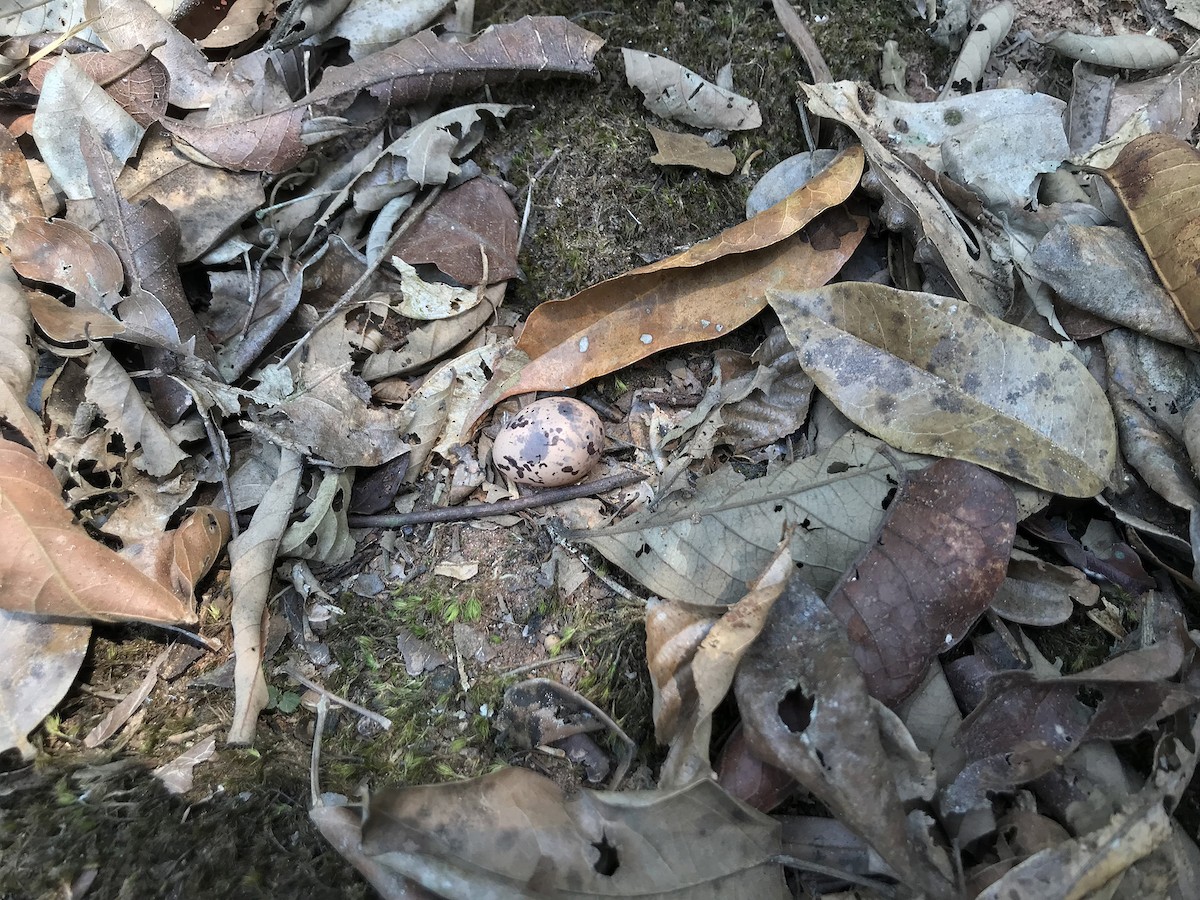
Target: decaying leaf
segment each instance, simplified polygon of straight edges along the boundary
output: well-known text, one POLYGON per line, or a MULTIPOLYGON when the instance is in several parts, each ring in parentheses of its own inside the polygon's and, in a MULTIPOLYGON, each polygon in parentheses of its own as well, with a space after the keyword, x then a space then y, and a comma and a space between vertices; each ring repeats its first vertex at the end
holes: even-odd
POLYGON ((960 301, 868 283, 844 283, 789 296, 772 293, 770 300, 794 346, 800 349, 802 365, 823 393, 852 421, 903 450, 969 460, 1050 491, 1077 497, 1095 495, 1107 486, 1116 461, 1116 429, 1105 393, 1084 366, 1069 351, 960 301))
POLYGON ((106 546, 90 539, 82 528, 76 525, 60 498, 61 488, 51 472, 27 449, 9 441, 0 441, 0 543, 8 550, 0 559, 1 570, 0 608, 45 616, 108 621, 139 621, 168 624, 195 623, 196 617, 188 604, 125 561, 106 546))
POLYGON ((852 431, 823 453, 776 468, 764 477, 749 482, 727 466, 698 481, 689 497, 668 497, 655 511, 636 515, 615 525, 579 534, 610 560, 659 596, 692 603, 729 604, 745 594, 747 585, 766 568, 785 526, 794 526, 791 552, 806 579, 820 591, 827 592, 867 544, 883 519, 887 499, 900 480, 898 470, 923 467, 925 459, 890 452, 880 442, 852 431))
POLYGON ((1158 275, 1193 333, 1200 334, 1200 282, 1197 278, 1197 264, 1200 260, 1200 220, 1194 213, 1200 205, 1200 154, 1188 144, 1173 136, 1164 134, 1147 134, 1128 143, 1105 175, 1124 206, 1158 275))
POLYGON ((731 174, 736 166, 736 160, 732 151, 726 146, 712 147, 700 136, 675 133, 648 126, 650 133, 654 140, 657 153, 649 159, 651 163, 667 166, 686 166, 725 175, 731 174))
POLYGON ((36 755, 36 750, 28 743, 27 736, 56 707, 74 683, 88 647, 92 630, 90 624, 46 620, 39 616, 0 609, 0 754, 16 748, 26 760, 36 755))
MULTIPOLYGON (((131 115, 138 124, 147 127, 161 117, 166 111, 170 78, 167 70, 161 61, 141 49, 131 49, 107 53, 91 53, 75 54, 71 57, 84 73, 99 85, 131 115)), ((31 84, 40 89, 45 75, 57 60, 50 59, 34 64, 29 73, 31 84)))
POLYGON ((619 369, 661 350, 691 342, 713 340, 748 321, 765 306, 765 292, 782 284, 823 284, 839 270, 861 239, 866 221, 841 210, 831 210, 851 193, 862 170, 863 158, 860 149, 852 147, 810 182, 765 212, 681 253, 588 288, 570 298, 542 303, 529 315, 517 347, 531 358, 515 378, 497 375, 485 396, 487 404, 479 413, 505 397, 537 389, 562 390, 619 369), (830 210, 800 236, 795 234, 825 210, 830 210))
POLYGON ((1098 586, 1090 582, 1083 571, 1074 567, 1058 566, 1048 563, 1020 550, 1014 550, 1008 566, 1007 577, 998 590, 991 606, 992 610, 1007 620, 1019 623, 1046 627, 1066 622, 1073 612, 1076 604, 1087 607, 1093 606, 1099 599, 1100 591, 1098 586))
POLYGON ((924 470, 909 475, 891 506, 879 537, 833 589, 826 601, 831 612, 844 624, 870 695, 892 707, 918 686, 935 656, 957 644, 990 604, 1003 579, 1016 528, 1017 510, 1011 491, 999 478, 973 465, 956 460, 939 460, 924 470))
POLYGON ((396 6, 376 0, 351 0, 331 24, 320 36, 324 40, 331 38, 344 38, 350 43, 349 52, 352 59, 360 60, 373 53, 380 52, 429 26, 452 4, 452 0, 415 0, 396 6))
POLYGON ((377 864, 420 885, 453 896, 528 896, 532 893, 715 900, 735 896, 780 900, 788 895, 781 869, 770 860, 779 852, 779 823, 729 797, 712 781, 702 780, 675 791, 596 792, 584 789, 568 800, 553 780, 524 769, 507 768, 476 779, 449 784, 390 789, 372 796, 369 815, 362 828, 361 850, 377 864))
POLYGON ((628 48, 622 48, 626 77, 629 83, 644 95, 646 109, 665 119, 672 119, 694 127, 706 129, 741 130, 757 128, 763 123, 757 103, 707 81, 691 70, 662 56, 628 48))
POLYGON ((121 552, 123 556, 145 573, 189 603, 193 602, 195 587, 223 552, 230 535, 229 516, 225 511, 214 507, 197 507, 178 528, 146 538, 142 543, 125 547, 121 552))
MULTIPOLYGON (((932 898, 954 897, 948 860, 929 843, 924 817, 906 818, 897 783, 898 770, 885 749, 880 708, 870 699, 842 626, 805 581, 802 572, 793 573, 782 596, 776 601, 760 639, 750 648, 736 677, 735 690, 751 748, 761 759, 788 773, 821 800, 841 822, 864 837, 912 890, 932 898)), ((927 795, 934 789, 931 779, 922 789, 927 795)))

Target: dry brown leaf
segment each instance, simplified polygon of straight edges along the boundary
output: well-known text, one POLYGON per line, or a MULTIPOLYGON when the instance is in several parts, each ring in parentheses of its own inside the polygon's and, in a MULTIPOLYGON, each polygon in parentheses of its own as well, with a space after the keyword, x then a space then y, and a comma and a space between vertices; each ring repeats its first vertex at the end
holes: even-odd
POLYGON ((175 529, 149 538, 140 544, 128 546, 122 550, 122 555, 142 571, 186 601, 193 602, 195 586, 216 561, 229 538, 230 532, 229 515, 223 510, 209 506, 196 507, 190 516, 175 529))
POLYGON ((169 118, 162 118, 161 125, 174 136, 193 148, 212 164, 238 172, 246 171, 278 174, 288 171, 304 157, 306 148, 300 134, 305 113, 304 107, 293 107, 282 110, 215 125, 197 125, 169 118))
POLYGON ((499 184, 486 178, 476 178, 443 193, 434 204, 396 244, 393 252, 409 264, 430 263, 463 285, 474 286, 484 283, 491 284, 513 278, 520 272, 517 260, 518 217, 509 196, 499 184))
POLYGON ((103 545, 94 541, 76 524, 60 499, 60 486, 51 472, 28 450, 12 442, 0 441, 0 545, 6 548, 0 560, 0 608, 37 614, 106 621, 139 621, 168 624, 195 623, 196 617, 189 606, 103 545))
POLYGON ((39 291, 30 291, 27 295, 29 308, 37 325, 50 340, 63 344, 78 343, 90 340, 102 340, 126 333, 126 327, 112 313, 76 296, 74 306, 69 306, 39 291))
POLYGON ((6 242, 12 234, 18 222, 26 218, 44 214, 41 201, 24 154, 7 128, 0 125, 0 242, 6 242))
POLYGON ((324 104, 368 90, 391 105, 405 105, 417 102, 427 102, 449 94, 473 90, 487 84, 493 86, 523 78, 542 78, 566 75, 598 77, 591 59, 604 43, 601 38, 561 17, 525 17, 517 22, 490 27, 470 43, 443 42, 429 29, 348 66, 327 68, 320 85, 298 103, 298 108, 324 104))
POLYGON ((652 126, 647 126, 654 140, 657 152, 649 161, 658 165, 671 166, 687 166, 724 175, 732 174, 736 166, 736 160, 732 151, 726 146, 712 147, 700 136, 665 131, 652 126))
POLYGON ((99 237, 85 229, 64 220, 35 217, 18 222, 9 243, 12 265, 24 277, 60 287, 93 304, 114 305, 124 282, 125 274, 121 261, 113 248, 99 237))
POLYGON ((695 620, 671 601, 653 601, 647 608, 647 658, 653 687, 657 741, 671 745, 660 775, 661 788, 680 787, 695 779, 713 776, 708 754, 712 731, 712 716, 729 691, 738 665, 750 644, 757 638, 773 605, 783 591, 793 567, 790 550, 791 534, 787 534, 762 575, 751 585, 743 598, 704 621, 695 620), (677 611, 683 611, 683 635, 676 629, 677 611), (676 654, 687 647, 683 658, 676 654))
POLYGON ((1185 142, 1169 134, 1148 134, 1127 143, 1105 175, 1124 206, 1155 269, 1193 333, 1200 336, 1200 281, 1197 277, 1197 268, 1200 263, 1200 219, 1195 215, 1200 203, 1200 153, 1185 142))
MULTIPOLYGON (((97 83, 141 125, 147 126, 156 121, 166 112, 170 80, 166 65, 139 47, 107 53, 90 53, 74 54, 72 58, 85 74, 97 83)), ((29 71, 29 80, 39 91, 44 77, 57 60, 52 58, 39 61, 29 71)))
POLYGON ((910 476, 890 508, 881 533, 828 596, 826 604, 845 626, 870 694, 893 708, 920 684, 933 658, 956 645, 988 607, 1003 578, 1016 531, 1017 509, 1011 490, 996 476, 967 462, 943 459, 910 476))
POLYGON ((515 377, 499 374, 489 387, 479 414, 506 396, 541 389, 560 391, 617 370, 658 351, 683 344, 716 339, 752 318, 766 306, 766 292, 784 284, 822 285, 840 269, 864 234, 865 219, 835 208, 855 189, 864 164, 861 148, 851 147, 806 185, 761 214, 681 253, 593 286, 569 298, 540 304, 530 315, 516 347, 532 360, 515 377), (799 236, 795 234, 812 221, 812 226, 799 236), (826 209, 830 213, 813 222, 826 209))

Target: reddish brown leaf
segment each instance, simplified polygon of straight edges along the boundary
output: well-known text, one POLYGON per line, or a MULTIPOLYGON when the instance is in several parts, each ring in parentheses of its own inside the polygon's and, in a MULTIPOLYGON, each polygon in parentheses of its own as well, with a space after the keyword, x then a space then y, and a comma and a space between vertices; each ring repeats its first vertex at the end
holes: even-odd
POLYGON ((161 124, 175 137, 192 147, 214 164, 235 171, 250 171, 279 174, 291 169, 304 157, 306 148, 300 137, 305 108, 300 105, 250 118, 208 126, 198 125, 167 118, 161 119, 161 124))
POLYGON ((483 178, 475 178, 441 195, 437 201, 400 240, 394 250, 395 254, 411 265, 430 263, 463 285, 474 286, 483 283, 485 276, 483 256, 487 256, 486 277, 488 284, 511 279, 519 273, 517 258, 518 218, 510 198, 499 184, 483 178))
POLYGON ((1005 576, 1015 534, 1017 507, 1011 491, 998 477, 977 466, 959 460, 941 459, 911 478, 893 503, 879 539, 832 590, 826 604, 845 626, 871 695, 893 706, 919 685, 931 661, 941 652, 957 644, 987 608, 1005 576))
POLYGON ((320 85, 298 103, 301 108, 324 103, 368 89, 389 104, 398 105, 427 102, 452 93, 474 90, 486 84, 493 86, 524 78, 544 78, 567 75, 599 77, 591 60, 604 43, 601 38, 561 17, 526 17, 515 23, 493 26, 467 44, 439 40, 431 30, 423 31, 385 50, 370 55, 352 65, 328 68, 320 85))
MULTIPOLYGON (((162 62, 142 49, 135 48, 106 53, 86 53, 73 55, 72 59, 87 75, 99 85, 141 125, 147 126, 156 121, 166 113, 170 80, 167 68, 162 62)), ((57 56, 39 61, 30 69, 29 80, 39 91, 45 75, 58 61, 57 56)))
POLYGON ((826 283, 841 267, 864 235, 866 219, 832 207, 844 201, 856 186, 863 167, 862 149, 852 146, 805 186, 763 213, 681 253, 585 289, 571 298, 540 304, 529 317, 517 347, 531 358, 516 376, 499 374, 484 395, 487 406, 513 394, 542 389, 560 391, 616 370, 663 349, 694 342, 712 340, 745 323, 766 306, 766 293, 786 285, 813 287, 826 283))
MULTIPOLYGON (((108 230, 112 246, 124 265, 127 287, 143 291, 159 301, 169 315, 180 345, 188 347, 201 359, 211 362, 215 355, 214 349, 198 323, 184 293, 177 265, 177 256, 180 237, 178 225, 170 211, 155 199, 147 198, 136 204, 128 203, 119 191, 95 133, 89 129, 80 139, 98 211, 108 230)), ((128 301, 121 309, 122 318, 127 319, 128 301)))
POLYGON ((0 440, 0 545, 6 549, 0 560, 0 608, 40 615, 111 621, 139 621, 168 624, 196 622, 196 617, 187 604, 103 545, 94 541, 75 523, 60 498, 60 486, 52 473, 30 451, 15 443, 0 440))
POLYGON ((35 217, 17 223, 9 244, 13 268, 26 278, 55 285, 94 302, 108 294, 114 302, 124 282, 124 269, 116 252, 98 236, 65 220, 35 217))
POLYGON ((146 574, 184 600, 192 603, 195 586, 217 559, 229 538, 230 528, 229 516, 225 511, 214 507, 204 506, 197 508, 177 529, 157 535, 141 543, 124 549, 122 555, 146 574))

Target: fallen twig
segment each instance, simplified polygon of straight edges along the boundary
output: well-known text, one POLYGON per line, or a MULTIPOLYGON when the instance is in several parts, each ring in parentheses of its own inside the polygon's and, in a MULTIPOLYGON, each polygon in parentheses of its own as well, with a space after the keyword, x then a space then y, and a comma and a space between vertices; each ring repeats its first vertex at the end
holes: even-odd
POLYGON ((772 0, 774 9, 782 27, 789 38, 800 52, 812 75, 814 83, 833 82, 832 74, 811 34, 800 17, 787 0, 772 0))
POLYGON ((363 528, 377 527, 394 528, 427 523, 464 521, 508 514, 588 496, 631 485, 643 480, 648 476, 639 472, 627 472, 590 482, 558 488, 548 488, 526 497, 509 500, 405 513, 349 516, 348 523, 350 527, 363 528))

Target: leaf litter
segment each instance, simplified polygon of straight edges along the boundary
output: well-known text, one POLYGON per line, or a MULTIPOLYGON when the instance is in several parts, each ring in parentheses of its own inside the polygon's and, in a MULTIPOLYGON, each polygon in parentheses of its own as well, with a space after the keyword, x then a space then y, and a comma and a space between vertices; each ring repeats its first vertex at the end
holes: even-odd
MULTIPOLYGON (((603 17, 529 17, 476 30, 466 4, 421 3, 377 29, 368 1, 328 14, 242 1, 204 22, 134 0, 89 0, 5 18, 0 208, 0 476, 1 584, 0 740, 7 786, 28 759, 67 760, 76 745, 109 755, 71 775, 83 794, 120 777, 122 756, 140 745, 169 789, 218 810, 213 784, 274 741, 277 723, 313 723, 311 823, 385 896, 779 896, 853 889, 865 895, 1019 897, 1195 893, 1194 798, 1197 691, 1191 623, 1198 534, 1196 379, 1194 65, 1170 26, 1155 37, 1134 17, 1102 35, 1001 2, 968 26, 965 3, 946 11, 940 36, 966 35, 957 64, 937 69, 911 44, 886 97, 862 81, 834 79, 804 21, 781 10, 780 26, 817 77, 803 86, 806 136, 839 153, 789 180, 745 223, 692 215, 685 247, 668 244, 670 214, 647 230, 632 209, 545 250, 555 209, 602 198, 569 194, 571 147, 539 147, 542 90, 571 90, 586 105, 602 72, 627 127, 608 171, 633 186, 659 162, 667 190, 750 190, 760 151, 781 159, 805 148, 799 135, 768 147, 790 93, 696 53, 605 41, 603 17), (515 486, 490 459, 498 429, 539 394, 571 391, 606 419, 602 461, 580 489, 515 486), (75 712, 88 645, 134 646, 133 631, 94 637, 91 622, 158 625, 121 686, 83 720, 75 712), (531 261, 578 254, 581 241, 606 268, 557 285, 529 278, 531 261), (217 689, 163 736, 157 706, 182 685, 217 689), (41 52, 39 32, 75 29, 93 41, 41 52), (686 140, 646 161, 645 128, 665 142, 667 118, 686 140), (370 771, 361 799, 321 792, 322 778, 345 791, 370 771), (502 690, 507 679, 544 666, 552 674, 502 690), (1052 52, 1080 60, 1068 80, 1052 52)), ((117 894, 110 861, 67 860, 70 876, 117 894)), ((669 13, 691 27, 713 20, 679 3, 669 13)), ((0 878, 36 879, 19 854, 0 878)), ((763 9, 766 41, 785 46, 763 9)))

